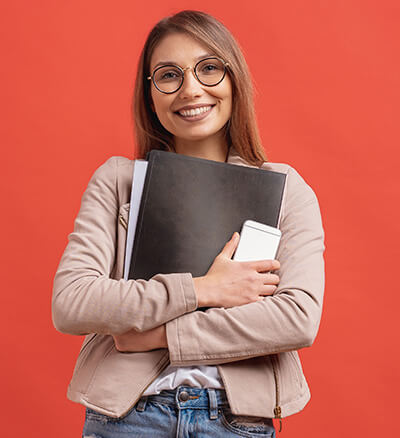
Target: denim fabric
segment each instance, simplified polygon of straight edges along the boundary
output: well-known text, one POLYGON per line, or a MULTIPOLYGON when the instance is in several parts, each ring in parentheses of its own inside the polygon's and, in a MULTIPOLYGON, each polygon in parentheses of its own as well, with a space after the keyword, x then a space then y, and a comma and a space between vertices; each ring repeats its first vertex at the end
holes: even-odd
POLYGON ((185 386, 180 386, 174 390, 166 390, 156 395, 143 396, 125 417, 116 419, 99 413, 86 407, 86 415, 82 438, 136 438, 175 437, 179 438, 234 437, 264 437, 275 438, 275 430, 271 419, 259 417, 248 417, 233 415, 230 409, 224 389, 196 388, 185 386))

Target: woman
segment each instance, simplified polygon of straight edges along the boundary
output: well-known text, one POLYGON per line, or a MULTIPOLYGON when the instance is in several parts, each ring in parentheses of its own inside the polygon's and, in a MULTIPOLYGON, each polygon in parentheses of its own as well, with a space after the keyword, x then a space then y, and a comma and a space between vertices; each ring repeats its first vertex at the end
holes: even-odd
POLYGON ((205 276, 193 279, 190 273, 159 274, 148 280, 122 280, 125 245, 133 162, 123 157, 112 157, 95 172, 83 196, 80 210, 55 277, 52 308, 55 327, 61 332, 86 336, 79 355, 68 391, 68 398, 87 407, 83 436, 110 438, 122 435, 135 437, 200 436, 276 436, 272 418, 280 419, 301 410, 311 397, 296 350, 311 345, 317 333, 321 314, 324 283, 324 236, 317 198, 312 190, 290 165, 267 162, 260 142, 254 115, 251 79, 243 56, 230 32, 212 16, 196 11, 184 11, 160 21, 149 34, 140 59, 135 89, 134 112, 138 148, 143 158, 150 149, 160 149, 206 159, 273 170, 287 175, 280 219, 282 237, 276 260, 262 260, 258 262, 239 262, 231 260, 238 241, 237 232, 227 243, 205 276), (213 307, 206 312, 196 311, 197 307, 213 307))

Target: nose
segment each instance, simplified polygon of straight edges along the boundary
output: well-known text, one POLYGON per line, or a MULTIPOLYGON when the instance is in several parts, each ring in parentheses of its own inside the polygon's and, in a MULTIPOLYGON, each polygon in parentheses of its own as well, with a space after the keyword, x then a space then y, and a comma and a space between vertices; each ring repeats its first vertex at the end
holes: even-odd
POLYGON ((204 92, 202 86, 195 76, 194 72, 192 68, 185 70, 183 83, 179 91, 179 96, 183 99, 190 99, 199 96, 204 92))

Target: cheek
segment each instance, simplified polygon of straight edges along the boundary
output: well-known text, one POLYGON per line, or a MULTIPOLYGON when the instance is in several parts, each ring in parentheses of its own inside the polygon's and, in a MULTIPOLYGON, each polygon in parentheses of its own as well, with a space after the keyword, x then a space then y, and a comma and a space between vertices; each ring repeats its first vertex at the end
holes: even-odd
POLYGON ((225 117, 230 118, 232 113, 232 104, 233 104, 232 100, 232 96, 229 92, 223 99, 224 103, 223 108, 224 106, 224 113, 225 117))
POLYGON ((156 96, 154 92, 154 88, 152 85, 150 95, 150 105, 153 111, 156 112, 157 94, 156 96))
POLYGON ((151 101, 151 106, 153 110, 156 114, 160 121, 164 118, 163 115, 165 112, 165 106, 162 99, 156 93, 152 92, 151 95, 152 103, 151 101))
POLYGON ((152 108, 156 113, 160 120, 161 119, 165 118, 165 114, 168 108, 170 99, 169 100, 168 95, 163 94, 156 90, 154 86, 152 86, 151 93, 150 92, 151 100, 151 106, 152 108))
POLYGON ((221 94, 222 96, 222 98, 225 104, 225 108, 230 114, 232 110, 232 87, 230 82, 227 82, 227 83, 223 90, 221 94))
POLYGON ((170 132, 173 126, 173 121, 171 120, 172 114, 170 111, 170 106, 172 102, 169 100, 167 95, 162 95, 157 92, 155 94, 151 93, 152 101, 152 108, 159 121, 163 127, 165 129, 170 132))

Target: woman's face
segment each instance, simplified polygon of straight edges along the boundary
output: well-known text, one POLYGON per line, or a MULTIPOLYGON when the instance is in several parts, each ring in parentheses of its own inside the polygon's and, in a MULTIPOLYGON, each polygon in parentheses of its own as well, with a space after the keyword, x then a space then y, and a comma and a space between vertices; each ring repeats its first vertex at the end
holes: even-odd
POLYGON ((165 94, 156 89, 153 82, 151 86, 152 107, 164 128, 174 136, 175 144, 190 141, 221 139, 222 129, 231 116, 232 106, 232 85, 228 73, 218 85, 210 87, 201 84, 194 75, 193 68, 198 60, 213 55, 202 45, 190 37, 182 33, 175 33, 165 36, 156 47, 152 55, 150 65, 150 75, 160 64, 175 64, 182 68, 191 67, 190 70, 185 71, 183 84, 179 90, 171 94, 165 94))

